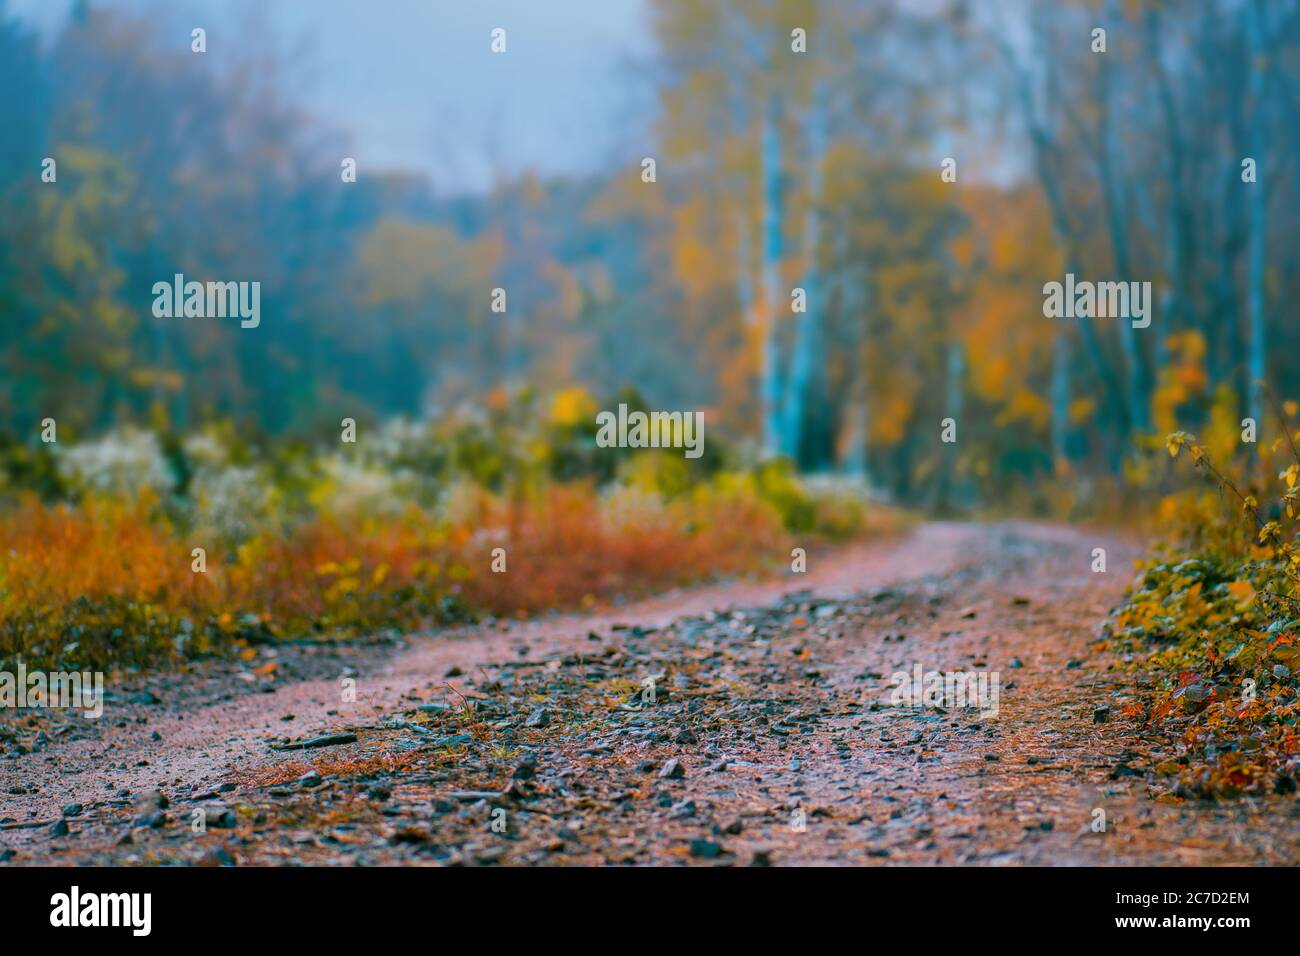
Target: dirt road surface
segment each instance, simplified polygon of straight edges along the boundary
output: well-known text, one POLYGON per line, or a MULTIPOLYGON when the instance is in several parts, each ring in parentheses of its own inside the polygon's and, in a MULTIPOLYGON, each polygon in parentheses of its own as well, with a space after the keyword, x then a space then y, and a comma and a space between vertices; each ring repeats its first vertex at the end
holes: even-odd
POLYGON ((1176 801, 1149 768, 1161 757, 1120 712, 1146 677, 1120 667, 1098 630, 1130 581, 1140 542, 1119 535, 1046 525, 927 523, 895 538, 841 550, 811 550, 807 574, 702 587, 591 615, 484 624, 448 632, 358 642, 264 646, 251 661, 198 663, 184 672, 130 677, 114 683, 99 721, 58 710, 9 712, 0 723, 0 863, 440 865, 688 864, 699 865, 873 864, 1072 865, 1300 864, 1300 810, 1293 799, 1254 799, 1218 804, 1176 801), (950 688, 934 707, 897 702, 895 674, 985 674, 983 698, 958 700, 950 688), (1107 549, 1108 573, 1090 571, 1096 547, 1107 549))

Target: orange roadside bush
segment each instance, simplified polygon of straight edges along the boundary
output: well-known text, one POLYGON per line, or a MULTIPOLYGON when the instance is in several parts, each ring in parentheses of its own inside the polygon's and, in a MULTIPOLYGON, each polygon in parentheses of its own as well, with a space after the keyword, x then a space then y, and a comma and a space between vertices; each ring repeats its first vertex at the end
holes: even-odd
POLYGON ((134 501, 89 499, 77 508, 25 500, 0 518, 0 660, 69 667, 140 666, 232 648, 277 637, 348 636, 386 628, 416 629, 481 613, 512 615, 575 607, 622 595, 645 593, 708 578, 754 572, 779 562, 789 550, 779 513, 755 494, 712 490, 670 501, 626 488, 603 495, 587 483, 551 486, 526 498, 511 501, 476 488, 465 513, 444 520, 413 506, 395 517, 315 517, 282 534, 260 532, 227 552, 214 543, 205 551, 206 572, 195 572, 193 549, 206 546, 175 526, 148 495, 134 501))

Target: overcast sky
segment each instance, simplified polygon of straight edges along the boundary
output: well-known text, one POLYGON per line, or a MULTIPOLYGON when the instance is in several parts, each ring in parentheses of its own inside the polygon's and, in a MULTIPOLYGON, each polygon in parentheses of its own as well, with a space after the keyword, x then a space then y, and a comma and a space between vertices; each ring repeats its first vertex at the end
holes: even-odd
MULTIPOLYGON (((620 158, 642 154, 633 147, 646 129, 646 85, 636 64, 645 62, 654 48, 642 0, 214 0, 95 0, 95 6, 144 12, 167 30, 175 25, 179 43, 189 48, 189 24, 207 29, 210 55, 258 22, 271 33, 270 42, 289 62, 287 81, 295 98, 312 112, 351 135, 358 162, 428 171, 440 193, 481 188, 490 182, 494 165, 504 172, 580 173, 598 170, 620 158), (499 26, 507 30, 508 50, 504 56, 490 53, 490 31, 499 26)), ((8 11, 51 35, 65 19, 76 0, 8 0, 8 11)))

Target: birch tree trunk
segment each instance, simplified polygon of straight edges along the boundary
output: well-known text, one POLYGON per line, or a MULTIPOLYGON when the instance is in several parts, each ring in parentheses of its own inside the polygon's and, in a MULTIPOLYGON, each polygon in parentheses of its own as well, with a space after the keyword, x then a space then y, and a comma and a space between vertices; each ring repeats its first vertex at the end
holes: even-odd
POLYGON ((1247 300, 1247 412, 1259 426, 1263 419, 1262 383, 1266 369, 1266 326, 1264 285, 1266 226, 1266 173, 1264 166, 1267 147, 1264 102, 1264 91, 1267 72, 1267 54, 1261 5, 1252 0, 1243 6, 1248 53, 1250 117, 1249 124, 1249 150, 1256 163, 1256 182, 1244 185, 1248 191, 1247 206, 1247 251, 1246 274, 1247 300))
MULTIPOLYGON (((1101 150, 1098 164, 1107 214, 1108 228, 1117 275, 1115 279, 1121 282, 1133 281, 1127 231, 1126 201, 1120 166, 1121 156, 1116 134, 1114 84, 1109 63, 1103 63, 1100 71, 1101 83, 1101 150)), ((1149 376, 1145 355, 1132 324, 1126 317, 1119 317, 1119 334, 1128 379, 1125 393, 1130 425, 1141 433, 1149 430, 1149 376)), ((1108 0, 1107 11, 1114 24, 1123 21, 1116 0, 1108 0)))
POLYGON ((784 412, 782 429, 783 453, 800 462, 805 423, 814 375, 824 372, 823 351, 824 342, 822 289, 817 258, 820 233, 823 184, 822 171, 826 148, 825 89, 818 83, 813 90, 808 123, 809 154, 808 158, 809 198, 805 232, 805 264, 802 285, 805 292, 805 309, 797 317, 789 381, 784 397, 784 412))
POLYGON ((1067 332, 1058 325, 1054 333, 1051 376, 1051 412, 1050 433, 1053 468, 1058 477, 1069 471, 1068 447, 1070 391, 1070 342, 1067 332))
POLYGON ((865 312, 866 298, 864 286, 848 275, 843 264, 847 263, 847 255, 838 256, 841 268, 842 293, 840 299, 845 316, 855 331, 852 347, 853 360, 849 364, 850 379, 844 424, 845 434, 841 469, 844 474, 861 478, 866 485, 871 483, 870 460, 870 434, 871 416, 867 345, 870 333, 865 312))
POLYGON ((762 267, 764 323, 760 377, 761 412, 763 423, 763 449, 765 458, 781 454, 785 446, 782 434, 782 376, 779 328, 781 310, 789 305, 781 287, 780 266, 783 252, 782 237, 782 207, 780 105, 776 95, 770 95, 764 111, 761 142, 762 193, 762 267))

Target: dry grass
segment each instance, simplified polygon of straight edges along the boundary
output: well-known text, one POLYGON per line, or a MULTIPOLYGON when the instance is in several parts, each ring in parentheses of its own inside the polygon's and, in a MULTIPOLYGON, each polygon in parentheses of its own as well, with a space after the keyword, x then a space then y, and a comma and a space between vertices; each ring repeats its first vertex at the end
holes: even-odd
POLYGON ((314 770, 322 777, 327 776, 342 779, 362 778, 383 773, 398 773, 412 769, 415 762, 412 755, 384 749, 378 752, 324 756, 311 761, 289 760, 248 772, 238 777, 236 783, 245 788, 256 788, 279 785, 291 782, 314 770))
POLYGON ((713 577, 756 572, 788 558, 788 539, 773 508, 754 494, 715 492, 667 502, 628 490, 604 498, 588 484, 551 487, 527 499, 511 501, 482 492, 453 522, 413 507, 396 518, 319 516, 282 534, 262 531, 233 549, 175 528, 151 501, 88 501, 79 507, 45 506, 29 498, 0 519, 0 658, 91 667, 152 664, 174 656, 203 654, 274 636, 351 635, 389 627, 412 629, 475 613, 518 615, 576 607, 616 596, 651 592, 713 577), (206 548, 207 572, 192 571, 194 547, 206 548), (493 550, 505 548, 506 572, 493 572, 493 550))

